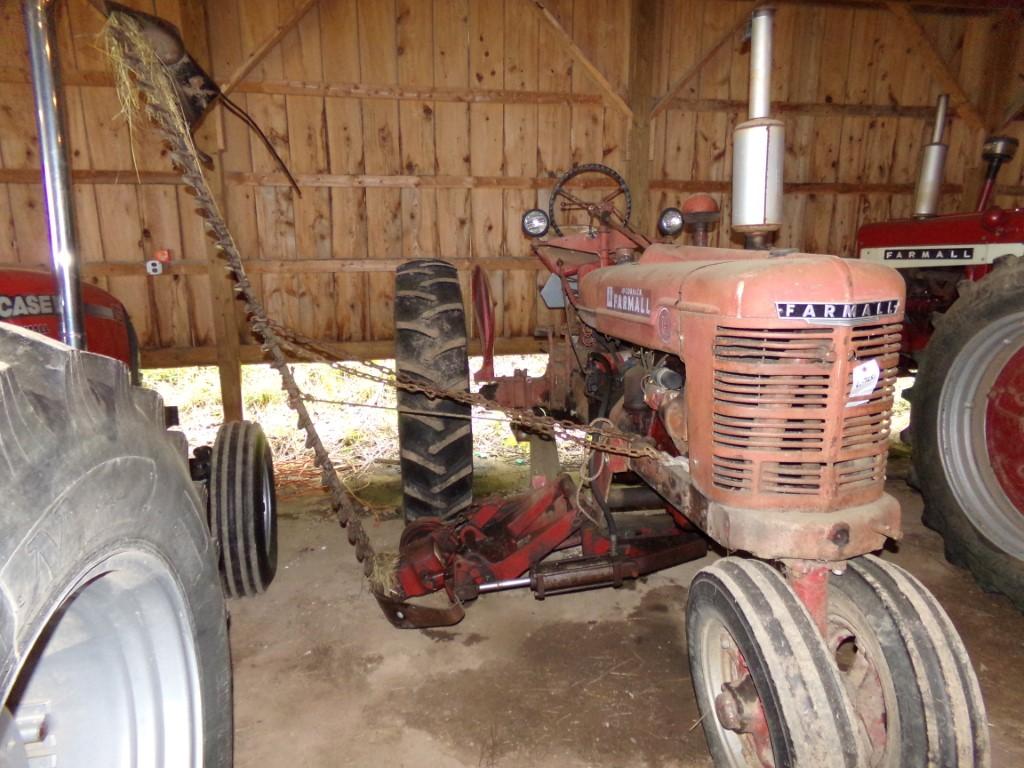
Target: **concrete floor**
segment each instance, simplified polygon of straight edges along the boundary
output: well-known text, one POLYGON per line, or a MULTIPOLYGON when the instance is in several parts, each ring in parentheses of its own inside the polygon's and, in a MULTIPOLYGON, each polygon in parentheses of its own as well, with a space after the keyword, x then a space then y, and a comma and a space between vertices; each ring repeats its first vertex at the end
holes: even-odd
MULTIPOLYGON (((282 504, 278 577, 265 596, 230 603, 235 674, 236 763, 239 768, 297 768, 301 766, 411 766, 492 768, 681 767, 710 766, 688 673, 683 628, 687 585, 708 559, 670 569, 618 590, 600 590, 537 601, 524 591, 489 595, 471 606, 462 624, 444 630, 398 631, 389 625, 365 587, 345 535, 326 511, 323 496, 315 493, 282 504)), ((966 573, 944 562, 940 537, 920 524, 921 499, 902 480, 906 468, 897 461, 890 469, 889 489, 904 505, 906 535, 898 551, 885 556, 912 571, 936 594, 961 632, 979 674, 988 709, 995 766, 1024 766, 1024 618, 1004 598, 983 593, 966 573)), ((390 520, 371 527, 375 542, 397 542, 399 522, 390 520)))

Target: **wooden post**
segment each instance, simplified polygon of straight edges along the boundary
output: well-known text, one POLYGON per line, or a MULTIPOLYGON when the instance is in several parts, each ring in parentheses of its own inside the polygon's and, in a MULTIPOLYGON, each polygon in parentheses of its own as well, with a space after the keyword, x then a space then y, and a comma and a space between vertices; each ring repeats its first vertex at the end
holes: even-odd
MULTIPOLYGON (((210 241, 207 251, 210 293, 217 347, 217 358, 224 422, 239 421, 243 419, 243 405, 239 348, 239 330, 237 322, 232 278, 226 269, 227 263, 210 241)), ((224 193, 223 147, 218 147, 218 151, 214 156, 215 169, 207 176, 213 194, 223 215, 226 211, 224 193)), ((209 116, 222 123, 225 109, 218 107, 216 114, 209 116)), ((223 137, 223 127, 217 132, 223 137)))
POLYGON ((651 172, 651 113, 650 106, 654 93, 654 76, 655 58, 660 50, 660 41, 664 18, 664 0, 631 0, 630 15, 630 57, 628 87, 628 102, 633 114, 629 129, 627 162, 625 176, 633 196, 632 220, 640 232, 652 232, 652 223, 649 188, 651 172))
MULTIPOLYGON (((994 14, 985 22, 989 25, 988 44, 983 56, 982 70, 985 74, 985 89, 981 92, 978 106, 980 115, 988 135, 1000 132, 1006 110, 1012 97, 1011 90, 1015 82, 1015 65, 1020 36, 1020 10, 1009 8, 994 14)), ((960 211, 965 212, 975 211, 985 178, 988 164, 981 157, 982 147, 979 143, 971 147, 964 173, 964 191, 961 196, 960 211)))
MULTIPOLYGON (((217 348, 217 358, 224 422, 237 421, 243 419, 243 407, 238 325, 235 313, 235 300, 231 279, 226 269, 226 262, 207 237, 207 267, 214 332, 217 348)), ((222 213, 226 210, 223 193, 224 175, 222 156, 224 107, 217 107, 214 114, 209 115, 196 135, 198 145, 214 158, 215 169, 207 175, 211 190, 222 213)), ((191 22, 182 30, 187 48, 205 66, 210 67, 209 27, 204 4, 200 5, 193 0, 187 4, 191 22)))
POLYGON ((1015 8, 1007 8, 1002 11, 992 15, 988 21, 990 28, 989 44, 985 53, 984 71, 986 75, 985 89, 981 96, 980 110, 987 130, 992 133, 1003 130, 1011 100, 1017 95, 1016 91, 1019 87, 1015 77, 1015 65, 1020 59, 1020 49, 1022 42, 1022 12, 1015 8))

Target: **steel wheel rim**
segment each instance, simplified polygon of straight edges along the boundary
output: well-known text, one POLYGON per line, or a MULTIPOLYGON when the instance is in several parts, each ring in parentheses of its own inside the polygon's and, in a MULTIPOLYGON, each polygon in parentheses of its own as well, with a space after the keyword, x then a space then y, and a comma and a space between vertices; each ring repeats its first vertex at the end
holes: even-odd
POLYGON ((203 756, 201 692, 190 615, 182 587, 166 563, 153 553, 137 551, 114 554, 86 571, 66 594, 19 671, 15 687, 0 718, 0 758, 7 758, 10 768, 32 768, 52 762, 62 768, 131 768, 135 766, 202 766, 203 756))
POLYGON ((996 475, 990 459, 986 436, 989 393, 1007 363, 1024 346, 1024 311, 1004 317, 971 339, 950 368, 940 394, 936 427, 940 458, 953 495, 970 522, 990 541, 1015 558, 1024 560, 1024 514, 1013 505, 996 475))
POLYGON ((729 768, 748 768, 775 764, 766 763, 758 757, 754 739, 750 734, 742 734, 725 727, 720 721, 714 708, 717 695, 723 692, 723 684, 737 682, 741 676, 737 664, 741 659, 735 639, 722 621, 715 617, 710 617, 701 629, 701 647, 703 651, 700 661, 707 700, 712 710, 705 714, 705 720, 713 721, 711 726, 717 730, 726 749, 729 768))
POLYGON ((900 758, 899 747, 900 739, 890 737, 899 733, 900 723, 895 684, 876 636, 868 618, 849 600, 841 593, 832 589, 829 598, 827 646, 836 660, 840 675, 870 746, 870 768, 892 767, 898 768, 900 758), (845 665, 843 650, 850 643, 855 643, 856 651, 845 665))

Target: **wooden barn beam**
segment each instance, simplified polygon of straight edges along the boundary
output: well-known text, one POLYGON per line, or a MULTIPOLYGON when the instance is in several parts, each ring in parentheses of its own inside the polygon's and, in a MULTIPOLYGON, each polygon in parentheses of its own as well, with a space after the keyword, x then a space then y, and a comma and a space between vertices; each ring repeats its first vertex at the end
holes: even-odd
POLYGON ((625 176, 628 185, 633 192, 633 204, 632 219, 641 231, 649 231, 651 226, 649 185, 651 173, 651 129, 652 119, 647 109, 653 95, 655 59, 661 48, 664 15, 664 0, 631 0, 630 11, 630 54, 628 84, 629 104, 635 116, 629 127, 625 176))
MULTIPOLYGON (((240 354, 239 349, 240 335, 232 280, 225 268, 227 264, 208 237, 205 241, 206 251, 206 272, 209 288, 209 301, 213 325, 216 354, 214 362, 218 368, 224 422, 239 421, 244 418, 240 354)), ((216 158, 214 170, 207 175, 212 194, 222 211, 226 211, 224 193, 223 134, 224 108, 220 107, 198 128, 197 142, 216 158)), ((209 18, 206 14, 206 4, 191 0, 186 3, 187 16, 194 21, 182 30, 186 46, 203 65, 211 67, 209 18)))
POLYGON ((670 84, 666 92, 656 102, 650 112, 650 119, 654 119, 672 103, 676 96, 704 67, 737 33, 745 28, 749 22, 750 16, 744 15, 733 27, 728 30, 689 68, 670 84))
POLYGON ((632 121, 634 117, 634 112, 608 79, 575 42, 572 36, 562 25, 541 0, 524 0, 534 7, 561 40, 570 54, 586 71, 616 108, 632 121))
POLYGON ((1012 117, 1014 101, 1021 101, 1021 95, 1015 91, 1015 71, 1022 40, 1022 11, 1018 9, 1007 9, 1000 13, 993 15, 989 21, 991 36, 985 55, 986 86, 980 106, 987 130, 991 132, 999 131, 1012 117))
POLYGON ((915 17, 910 7, 903 3, 891 1, 887 3, 888 9, 899 21, 911 43, 923 58, 944 91, 948 93, 957 112, 975 131, 984 129, 985 123, 976 107, 933 44, 924 29, 915 17))
POLYGON ((221 91, 225 94, 230 94, 249 73, 302 19, 320 0, 301 0, 289 16, 280 23, 263 41, 256 46, 236 69, 225 79, 220 84, 221 91))
MULTIPOLYGON (((207 238, 207 269, 217 353, 216 357, 221 393, 224 422, 241 421, 244 417, 241 370, 239 323, 236 314, 237 304, 233 288, 233 282, 226 268, 227 262, 207 238)), ((214 171, 207 173, 207 179, 214 197, 222 211, 227 211, 224 198, 225 178, 222 149, 217 154, 214 171)), ((204 137, 204 144, 209 147, 218 144, 217 136, 223 136, 224 110, 222 106, 216 111, 209 130, 204 137)))

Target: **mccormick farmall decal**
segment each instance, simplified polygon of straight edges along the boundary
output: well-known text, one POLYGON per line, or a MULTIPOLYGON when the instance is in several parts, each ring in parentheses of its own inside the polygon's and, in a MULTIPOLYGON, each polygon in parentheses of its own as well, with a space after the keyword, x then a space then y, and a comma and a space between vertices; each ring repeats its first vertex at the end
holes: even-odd
POLYGON ((650 317, 650 295, 647 290, 639 288, 624 288, 610 286, 606 287, 606 308, 629 314, 650 317))

